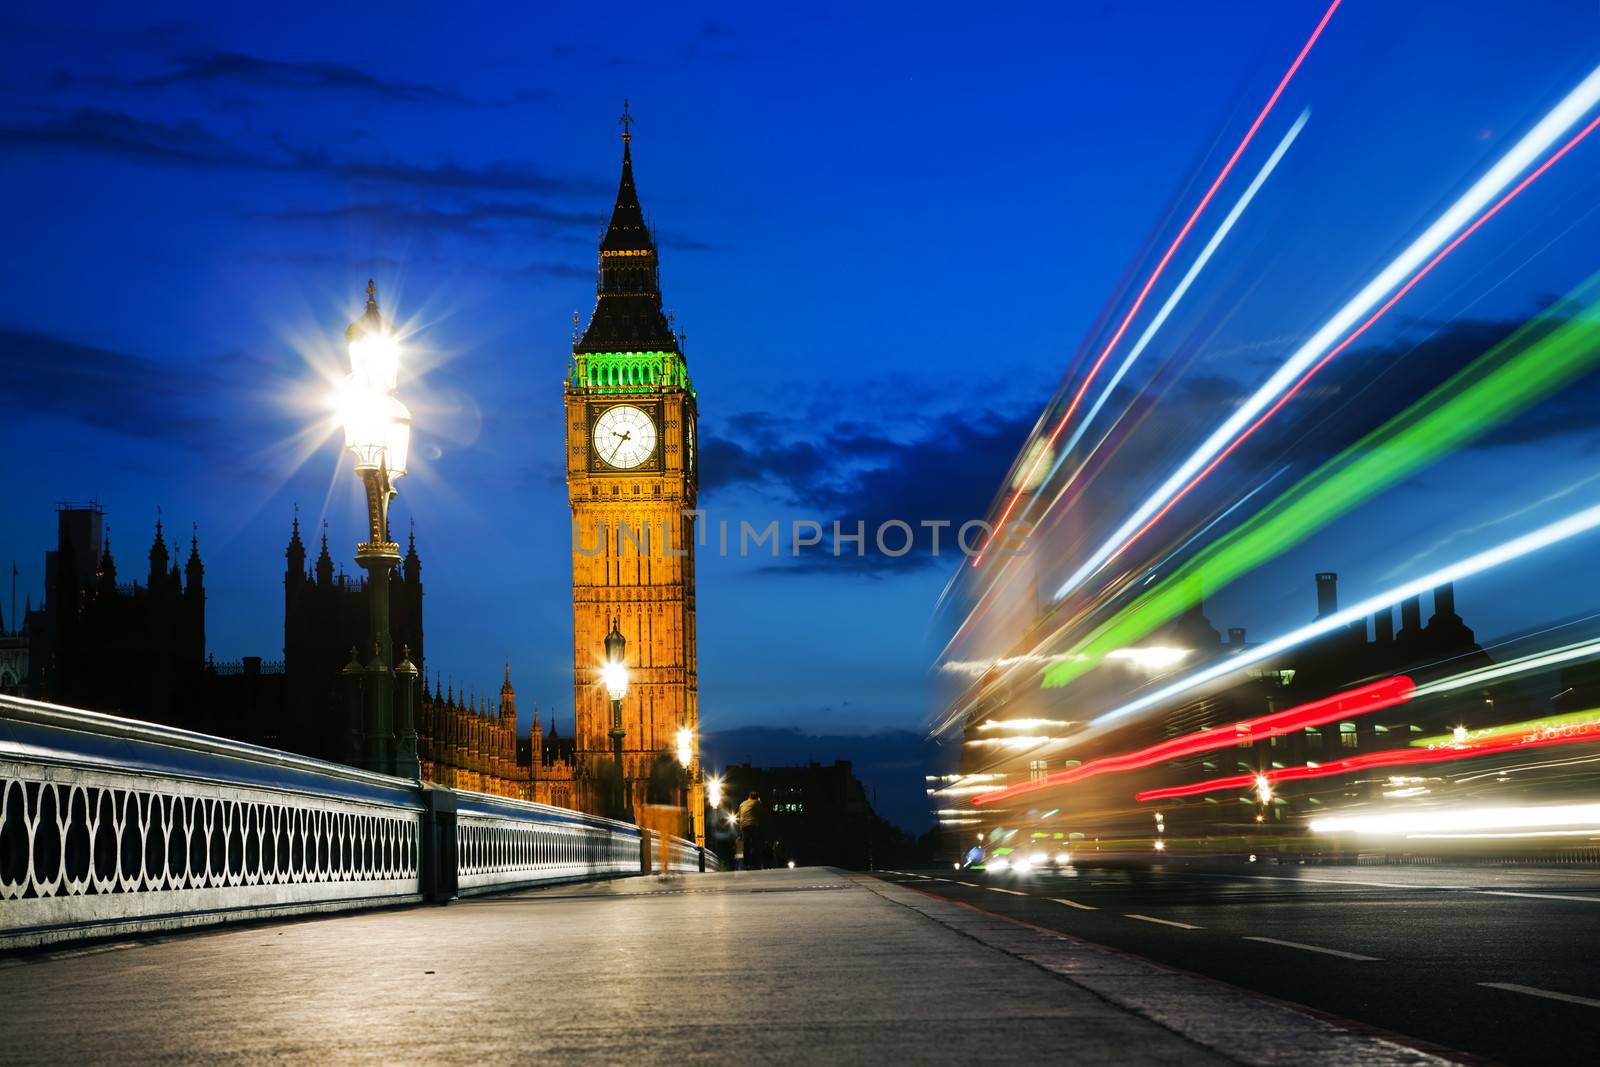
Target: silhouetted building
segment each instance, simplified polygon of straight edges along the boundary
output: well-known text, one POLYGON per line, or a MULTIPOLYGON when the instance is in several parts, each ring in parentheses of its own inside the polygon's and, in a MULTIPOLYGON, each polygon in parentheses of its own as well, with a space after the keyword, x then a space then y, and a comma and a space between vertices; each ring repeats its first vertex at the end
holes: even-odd
MULTIPOLYGON (((270 732, 262 735, 262 743, 333 760, 346 759, 344 696, 340 687, 342 670, 355 650, 363 663, 371 655, 372 636, 365 575, 349 576, 332 561, 324 522, 317 559, 309 566, 296 515, 286 551, 283 663, 286 690, 283 714, 270 732)), ((420 672, 426 673, 421 565, 412 530, 403 562, 390 572, 390 629, 397 658, 403 651, 420 672)))
POLYGON ((99 709, 179 726, 193 726, 205 656, 205 592, 197 536, 192 536, 187 562, 180 568, 167 547, 163 522, 157 518, 144 581, 120 582, 101 507, 94 503, 59 505, 57 544, 45 557, 46 595, 41 609, 29 611, 21 630, 27 646, 26 694, 54 702, 99 709))
POLYGON ((851 762, 842 760, 829 764, 812 763, 802 767, 756 768, 747 763, 726 769, 724 794, 735 809, 751 791, 759 794, 764 807, 763 833, 774 863, 782 864, 792 859, 799 865, 825 865, 867 870, 883 846, 903 848, 901 832, 875 815, 861 782, 854 775, 851 762))

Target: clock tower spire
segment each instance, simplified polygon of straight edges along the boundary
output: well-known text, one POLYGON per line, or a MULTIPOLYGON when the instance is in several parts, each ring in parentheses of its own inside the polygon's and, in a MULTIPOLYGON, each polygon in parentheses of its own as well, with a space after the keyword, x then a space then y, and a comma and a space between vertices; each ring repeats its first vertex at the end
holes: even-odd
POLYGON ((611 216, 600 243, 595 307, 575 345, 564 390, 567 482, 573 518, 574 695, 578 797, 585 810, 605 814, 609 776, 613 773, 611 703, 599 676, 607 633, 614 618, 625 638, 629 685, 622 703, 623 773, 634 789, 633 810, 640 810, 653 764, 662 757, 671 759, 679 729, 687 727, 698 737, 695 611, 694 509, 697 495, 697 401, 679 342, 662 307, 658 249, 639 201, 631 158, 632 116, 624 109, 620 182, 611 216))

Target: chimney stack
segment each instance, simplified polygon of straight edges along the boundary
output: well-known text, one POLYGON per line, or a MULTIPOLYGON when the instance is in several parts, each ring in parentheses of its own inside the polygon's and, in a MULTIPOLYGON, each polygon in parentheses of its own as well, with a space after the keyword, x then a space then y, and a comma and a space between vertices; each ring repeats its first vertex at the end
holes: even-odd
POLYGON ((1337 583, 1338 577, 1336 572, 1318 572, 1315 577, 1317 591, 1318 619, 1334 614, 1337 610, 1337 583))
POLYGON ((1435 588, 1434 592, 1435 618, 1448 619, 1456 617, 1453 583, 1445 583, 1435 588))
POLYGON ((1420 597, 1411 597, 1405 599, 1401 605, 1401 634, 1407 636, 1414 636, 1421 630, 1420 597))
POLYGON ((1392 607, 1385 607, 1373 615, 1374 638, 1377 644, 1387 644, 1392 643, 1394 636, 1392 607))

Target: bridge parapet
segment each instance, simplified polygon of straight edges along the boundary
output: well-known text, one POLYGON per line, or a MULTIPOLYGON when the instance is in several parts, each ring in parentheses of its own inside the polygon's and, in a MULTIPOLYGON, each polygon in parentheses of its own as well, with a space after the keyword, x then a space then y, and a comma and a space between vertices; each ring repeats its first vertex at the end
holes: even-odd
MULTIPOLYGON (((300 913, 411 903, 544 883, 633 874, 642 870, 638 827, 556 808, 436 787, 182 730, 10 697, 0 697, 0 949, 300 913)), ((673 868, 697 870, 700 855, 689 842, 674 841, 673 868)))

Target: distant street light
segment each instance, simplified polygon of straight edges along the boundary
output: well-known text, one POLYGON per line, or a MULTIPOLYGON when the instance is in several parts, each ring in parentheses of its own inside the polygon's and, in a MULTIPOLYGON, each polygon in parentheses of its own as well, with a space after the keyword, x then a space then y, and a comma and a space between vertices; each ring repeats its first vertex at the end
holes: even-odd
POLYGON ((625 663, 626 640, 620 631, 619 620, 614 618, 610 629, 604 641, 605 660, 600 674, 612 703, 612 726, 610 732, 618 784, 621 794, 619 805, 625 819, 632 821, 631 791, 623 768, 623 740, 625 733, 622 724, 622 701, 628 688, 628 670, 625 663))
MULTIPOLYGON (((351 373, 338 387, 336 401, 347 447, 355 455, 355 471, 365 487, 370 539, 357 545, 356 562, 368 572, 368 595, 374 652, 364 671, 365 730, 358 720, 350 723, 353 759, 374 770, 414 778, 419 775, 411 686, 416 672, 407 659, 398 669, 402 687, 399 723, 395 718, 393 654, 389 629, 389 581, 392 568, 400 561, 399 545, 389 537, 388 510, 396 491, 394 481, 406 473, 411 427, 410 412, 397 396, 401 351, 390 324, 379 315, 375 286, 369 279, 365 312, 345 330, 351 373)), ((360 704, 352 700, 352 709, 359 716, 360 704)))

